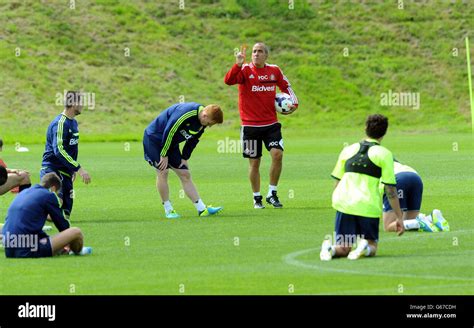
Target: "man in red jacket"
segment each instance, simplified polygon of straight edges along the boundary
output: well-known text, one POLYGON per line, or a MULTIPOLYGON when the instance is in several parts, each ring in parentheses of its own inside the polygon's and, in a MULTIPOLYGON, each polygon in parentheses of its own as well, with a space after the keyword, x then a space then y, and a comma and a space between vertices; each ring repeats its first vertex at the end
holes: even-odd
POLYGON ((269 53, 268 47, 260 42, 255 44, 252 50, 252 60, 251 64, 245 64, 245 49, 236 54, 236 62, 226 75, 224 80, 227 85, 239 84, 239 109, 241 120, 241 135, 244 157, 249 158, 250 168, 249 175, 254 197, 254 208, 260 209, 264 208, 260 191, 260 174, 259 169, 262 152, 262 141, 270 153, 272 160, 270 171, 270 182, 266 202, 276 208, 283 208, 277 196, 277 186, 282 169, 283 143, 281 131, 281 125, 278 121, 274 103, 277 85, 281 91, 290 95, 293 103, 290 111, 282 114, 287 115, 295 111, 298 106, 298 101, 292 89, 288 80, 278 66, 265 63, 269 53))

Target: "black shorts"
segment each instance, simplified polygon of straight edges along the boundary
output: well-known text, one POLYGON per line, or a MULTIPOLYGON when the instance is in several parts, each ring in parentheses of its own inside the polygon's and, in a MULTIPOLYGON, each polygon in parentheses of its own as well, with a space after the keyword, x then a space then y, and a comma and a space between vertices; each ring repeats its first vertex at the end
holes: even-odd
POLYGON ((260 158, 262 155, 262 142, 264 143, 267 150, 269 151, 273 148, 284 150, 283 145, 283 141, 281 131, 281 123, 276 123, 271 125, 262 127, 244 126, 241 127, 241 137, 243 156, 245 158, 260 158))

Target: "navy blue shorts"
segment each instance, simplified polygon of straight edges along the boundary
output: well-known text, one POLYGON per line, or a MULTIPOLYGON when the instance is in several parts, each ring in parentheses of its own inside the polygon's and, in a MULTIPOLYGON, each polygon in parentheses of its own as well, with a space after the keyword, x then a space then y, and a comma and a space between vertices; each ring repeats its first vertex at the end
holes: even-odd
POLYGON ((336 239, 335 244, 349 247, 357 241, 357 237, 363 238, 369 240, 378 241, 379 233, 379 218, 372 218, 348 214, 336 211, 335 226, 336 239))
POLYGON ((64 172, 56 171, 48 167, 40 169, 40 179, 42 179, 45 174, 52 172, 56 173, 60 178, 62 182, 62 188, 58 193, 58 197, 62 199, 63 203, 61 208, 64 212, 66 216, 70 216, 72 211, 74 195, 73 186, 72 176, 69 174, 64 172))
MULTIPOLYGON (((158 163, 159 165, 161 155, 160 154, 162 150, 161 145, 149 137, 145 132, 143 139, 144 155, 145 160, 153 167, 158 168, 158 163)), ((183 169, 188 169, 187 166, 180 167, 182 159, 181 153, 178 145, 170 147, 168 154, 168 168, 183 169)))
MULTIPOLYGON (((403 211, 419 211, 421 208, 422 197, 423 191, 423 184, 421 179, 419 175, 413 172, 403 172, 396 174, 396 182, 397 191, 401 209, 403 211)), ((392 209, 387 198, 384 193, 383 200, 383 211, 385 212, 392 211, 392 209)))
POLYGON ((5 256, 8 258, 32 258, 53 257, 52 248, 50 237, 45 237, 38 240, 38 246, 36 250, 32 250, 31 248, 5 248, 5 256))

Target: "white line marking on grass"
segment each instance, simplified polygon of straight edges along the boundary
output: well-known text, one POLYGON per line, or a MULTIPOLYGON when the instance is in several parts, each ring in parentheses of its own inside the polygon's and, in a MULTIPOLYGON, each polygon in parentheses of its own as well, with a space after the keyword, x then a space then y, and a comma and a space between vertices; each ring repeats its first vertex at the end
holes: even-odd
MULTIPOLYGON (((286 264, 309 269, 330 272, 344 273, 364 275, 397 277, 423 279, 439 279, 459 281, 474 281, 474 278, 459 277, 453 276, 432 275, 396 273, 390 272, 377 272, 368 270, 354 269, 348 269, 325 267, 330 263, 312 264, 306 263, 296 258, 302 255, 314 252, 320 252, 320 247, 317 248, 313 248, 297 251, 283 256, 283 260, 286 264)), ((402 241, 408 239, 417 239, 423 237, 436 235, 438 237, 451 237, 453 233, 458 234, 470 233, 474 230, 465 230, 453 231, 444 235, 441 233, 426 233, 426 235, 421 234, 405 237, 394 237, 381 240, 384 242, 391 241, 402 241)), ((343 261, 346 259, 336 259, 336 261, 343 261)))

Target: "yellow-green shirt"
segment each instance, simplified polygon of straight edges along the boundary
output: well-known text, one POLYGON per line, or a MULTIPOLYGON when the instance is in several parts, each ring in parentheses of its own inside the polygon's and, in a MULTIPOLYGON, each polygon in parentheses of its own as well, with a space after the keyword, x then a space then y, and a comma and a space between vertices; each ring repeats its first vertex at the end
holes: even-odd
POLYGON ((345 171, 345 165, 346 161, 358 153, 360 149, 360 143, 353 144, 343 149, 340 154, 335 167, 331 175, 336 179, 340 180, 332 195, 332 204, 333 208, 342 213, 374 218, 379 218, 382 213, 382 199, 383 191, 379 187, 380 182, 386 185, 391 185, 396 186, 396 181, 395 177, 393 155, 387 148, 379 145, 376 140, 369 138, 365 141, 377 143, 377 144, 370 147, 367 154, 369 159, 377 166, 381 168, 381 177, 377 178, 366 174, 345 171))

